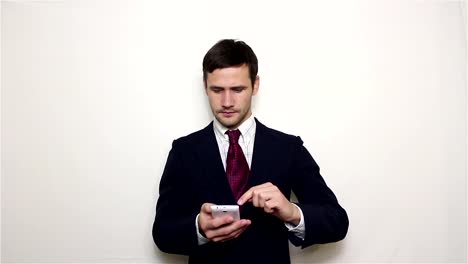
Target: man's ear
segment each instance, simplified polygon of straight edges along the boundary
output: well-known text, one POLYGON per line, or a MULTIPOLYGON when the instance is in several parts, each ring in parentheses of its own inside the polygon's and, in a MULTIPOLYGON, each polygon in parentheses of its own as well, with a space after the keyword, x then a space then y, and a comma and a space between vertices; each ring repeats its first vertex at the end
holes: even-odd
POLYGON ((257 75, 254 82, 253 89, 253 95, 256 95, 258 91, 260 82, 260 77, 257 75))
POLYGON ((207 95, 208 95, 207 86, 206 80, 204 80, 203 83, 204 90, 207 95))

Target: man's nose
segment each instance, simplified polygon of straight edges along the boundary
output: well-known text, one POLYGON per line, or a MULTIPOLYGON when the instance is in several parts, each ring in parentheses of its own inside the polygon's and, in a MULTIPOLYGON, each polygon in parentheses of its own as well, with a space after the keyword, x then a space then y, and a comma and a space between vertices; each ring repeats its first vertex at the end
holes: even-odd
POLYGON ((234 103, 234 99, 233 96, 230 91, 226 91, 223 95, 222 100, 222 106, 225 107, 232 107, 234 103))

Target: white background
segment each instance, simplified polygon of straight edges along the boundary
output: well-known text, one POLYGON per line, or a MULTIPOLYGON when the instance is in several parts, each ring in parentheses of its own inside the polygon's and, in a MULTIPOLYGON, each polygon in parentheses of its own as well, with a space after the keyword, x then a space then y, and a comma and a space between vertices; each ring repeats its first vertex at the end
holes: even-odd
POLYGON ((467 262, 466 142, 467 20, 465 3, 460 1, 104 1, 78 1, 1 1, 1 262, 120 262, 185 263, 185 257, 163 254, 154 246, 151 235, 158 184, 172 140, 204 127, 212 119, 202 87, 201 61, 206 51, 221 38, 238 38, 247 42, 259 57, 260 90, 254 101, 254 114, 266 125, 291 134, 299 135, 320 166, 323 176, 349 214, 350 226, 347 238, 338 243, 310 247, 304 250, 291 248, 294 263, 314 263, 467 262))

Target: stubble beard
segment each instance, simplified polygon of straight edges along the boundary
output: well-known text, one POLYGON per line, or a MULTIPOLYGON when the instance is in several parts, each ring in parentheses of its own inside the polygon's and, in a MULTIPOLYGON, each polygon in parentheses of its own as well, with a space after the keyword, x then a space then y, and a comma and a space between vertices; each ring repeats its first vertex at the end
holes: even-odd
POLYGON ((234 111, 234 115, 228 118, 221 116, 223 115, 222 110, 218 112, 215 116, 218 121, 219 122, 225 127, 229 129, 237 129, 242 123, 242 122, 246 120, 249 115, 250 111, 250 109, 244 113, 243 114, 238 111, 234 111))

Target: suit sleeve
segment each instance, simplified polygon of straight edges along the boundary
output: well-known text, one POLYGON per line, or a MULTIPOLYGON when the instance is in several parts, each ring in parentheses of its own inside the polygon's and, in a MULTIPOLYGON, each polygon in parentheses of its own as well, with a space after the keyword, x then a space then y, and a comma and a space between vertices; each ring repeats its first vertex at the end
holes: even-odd
POLYGON ((197 238, 196 233, 195 220, 200 208, 196 206, 191 198, 190 181, 187 177, 181 153, 178 147, 177 141, 174 141, 165 166, 161 179, 159 187, 159 196, 156 207, 156 213, 152 231, 153 239, 155 243, 161 251, 168 253, 188 255, 197 245, 197 238))
POLYGON ((296 246, 306 247, 315 244, 320 244, 334 242, 341 240, 346 236, 349 224, 347 213, 340 205, 331 189, 326 184, 320 173, 319 167, 305 147, 301 139, 297 137, 297 143, 294 149, 293 174, 292 189, 299 201, 298 205, 303 211, 305 223, 305 237, 303 241, 290 235, 291 242, 296 246))

